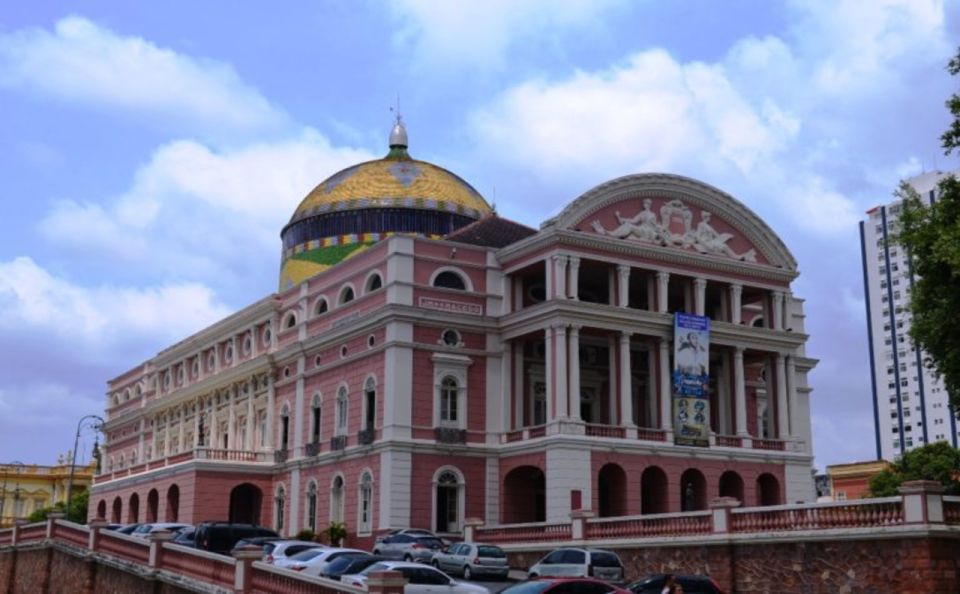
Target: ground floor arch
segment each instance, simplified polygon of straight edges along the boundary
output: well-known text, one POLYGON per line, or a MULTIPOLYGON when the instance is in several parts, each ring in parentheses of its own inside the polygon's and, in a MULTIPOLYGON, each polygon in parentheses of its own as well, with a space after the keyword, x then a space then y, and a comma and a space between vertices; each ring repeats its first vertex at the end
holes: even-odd
POLYGON ((659 466, 650 466, 644 470, 641 476, 641 514, 651 514, 666 513, 668 510, 668 496, 667 477, 665 472, 659 466))
POLYGON ((152 489, 148 492, 147 499, 146 522, 153 523, 158 521, 159 499, 159 494, 157 489, 152 489))
POLYGON ((780 484, 777 478, 769 473, 764 473, 758 476, 756 484, 756 505, 761 506, 767 506, 778 505, 782 503, 782 499, 780 491, 780 484))
POLYGON ((229 521, 232 523, 239 523, 260 524, 260 512, 263 494, 261 488, 249 483, 243 483, 233 488, 230 493, 229 521))
POLYGON ((743 480, 737 472, 733 471, 726 471, 720 477, 718 487, 718 495, 721 497, 731 497, 736 499, 742 503, 744 502, 744 485, 743 480))
POLYGON ((128 509, 128 523, 139 523, 139 496, 137 493, 133 493, 129 498, 128 509))
POLYGON ((112 507, 111 522, 116 523, 120 523, 123 521, 122 516, 122 500, 120 496, 116 496, 113 501, 112 507))
POLYGON ((168 488, 166 501, 167 505, 165 514, 167 522, 175 522, 179 521, 179 514, 180 492, 178 485, 174 484, 168 488))
POLYGON ((543 470, 534 466, 520 466, 508 472, 504 479, 501 512, 502 522, 509 523, 543 522, 546 518, 546 482, 543 470))
POLYGON ((608 463, 601 468, 597 478, 598 500, 597 512, 599 517, 611 517, 627 515, 627 484, 626 474, 622 467, 613 463, 608 463))
POLYGON ((694 511, 707 509, 707 494, 706 479, 701 471, 697 469, 692 468, 687 470, 681 475, 680 486, 681 511, 694 511))

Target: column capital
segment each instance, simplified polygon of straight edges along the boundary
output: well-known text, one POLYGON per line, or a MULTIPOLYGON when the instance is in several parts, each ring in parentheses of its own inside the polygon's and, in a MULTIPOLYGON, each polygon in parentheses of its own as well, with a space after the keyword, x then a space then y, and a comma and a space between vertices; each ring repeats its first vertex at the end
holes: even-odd
POLYGON ((569 325, 565 323, 561 322, 557 323, 551 325, 551 326, 555 332, 566 334, 568 326, 569 325))
POLYGON ((742 358, 744 356, 746 348, 740 345, 736 345, 734 348, 734 352, 735 356, 742 358))
POLYGON ((695 287, 706 287, 708 280, 702 277, 697 277, 694 279, 694 283, 695 287))
POLYGON ((623 330, 619 331, 619 337, 621 341, 629 340, 632 336, 634 332, 627 330, 623 330))
POLYGON ((625 276, 629 274, 631 270, 631 266, 626 264, 617 264, 617 271, 620 276, 625 276))
POLYGON ((670 275, 670 273, 665 271, 659 271, 655 274, 658 280, 665 279, 669 279, 670 275))
POLYGON ((578 335, 581 329, 582 329, 582 325, 578 324, 570 324, 569 327, 569 331, 570 335, 578 335))
POLYGON ((554 262, 562 264, 566 264, 569 258, 569 256, 562 254, 552 254, 551 258, 554 262))
POLYGON ((568 256, 568 260, 570 265, 573 267, 578 267, 581 261, 580 257, 576 256, 568 256))

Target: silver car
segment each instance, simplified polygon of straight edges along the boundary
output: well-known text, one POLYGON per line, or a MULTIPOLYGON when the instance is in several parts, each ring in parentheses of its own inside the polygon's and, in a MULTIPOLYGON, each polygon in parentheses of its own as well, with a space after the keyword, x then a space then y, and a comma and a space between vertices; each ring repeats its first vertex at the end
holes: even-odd
POLYGON ((598 549, 570 548, 561 548, 553 551, 529 568, 529 578, 544 577, 593 577, 614 583, 621 582, 624 578, 624 570, 622 562, 616 554, 610 551, 598 549))
POLYGON ((395 559, 409 562, 414 561, 428 563, 432 560, 435 553, 443 549, 443 542, 435 536, 425 536, 401 533, 392 535, 385 538, 376 544, 372 554, 391 559, 395 559))
POLYGON ((497 546, 477 543, 457 543, 452 545, 444 551, 435 553, 432 562, 433 566, 448 573, 461 575, 467 580, 482 576, 489 576, 504 580, 510 572, 505 552, 497 546))

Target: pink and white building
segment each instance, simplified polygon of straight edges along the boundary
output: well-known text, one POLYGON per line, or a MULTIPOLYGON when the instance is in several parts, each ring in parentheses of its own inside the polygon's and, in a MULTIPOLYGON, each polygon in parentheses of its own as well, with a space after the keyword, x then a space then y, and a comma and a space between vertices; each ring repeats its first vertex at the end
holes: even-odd
POLYGON ((332 521, 346 522, 350 544, 364 546, 385 529, 412 526, 461 535, 467 518, 480 518, 488 525, 567 521, 580 508, 607 517, 703 509, 716 496, 733 496, 752 506, 814 500, 808 374, 816 362, 805 355, 803 301, 790 291, 798 266, 786 246, 766 224, 737 199, 704 183, 677 175, 645 174, 616 178, 585 193, 536 230, 499 218, 468 183, 441 168, 408 157, 405 130, 395 126, 388 157, 339 172, 311 191, 285 230, 280 290, 169 348, 108 382, 103 466, 91 493, 91 514, 117 521, 252 521, 292 534, 306 528, 321 531, 332 521), (710 316, 710 447, 675 446, 671 394, 673 312, 710 316))

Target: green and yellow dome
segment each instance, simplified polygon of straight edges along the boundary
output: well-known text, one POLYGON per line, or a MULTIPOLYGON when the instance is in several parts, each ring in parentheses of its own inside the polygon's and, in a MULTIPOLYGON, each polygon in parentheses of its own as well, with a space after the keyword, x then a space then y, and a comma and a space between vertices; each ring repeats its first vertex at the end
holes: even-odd
POLYGON ((337 173, 322 182, 304 198, 281 233, 283 252, 279 289, 286 290, 391 235, 399 233, 432 237, 442 237, 491 213, 491 208, 484 199, 469 183, 447 170, 427 162, 412 159, 407 152, 407 133, 399 118, 390 135, 390 152, 385 158, 352 166, 337 173))

